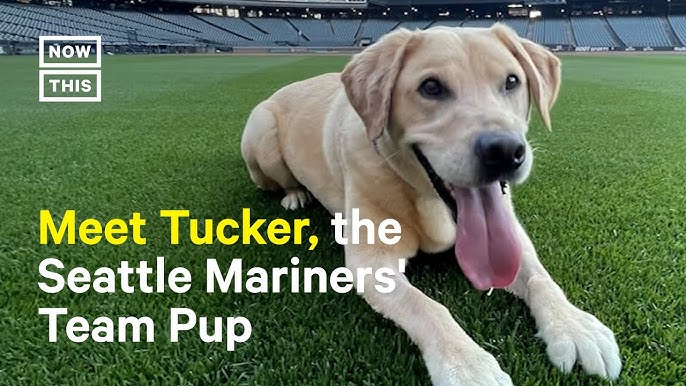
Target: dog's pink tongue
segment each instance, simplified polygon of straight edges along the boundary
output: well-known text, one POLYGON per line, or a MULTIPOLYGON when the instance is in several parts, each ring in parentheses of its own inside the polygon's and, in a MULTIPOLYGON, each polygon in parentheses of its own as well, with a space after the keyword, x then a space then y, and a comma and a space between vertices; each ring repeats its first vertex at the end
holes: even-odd
POLYGON ((493 287, 500 288, 506 287, 514 281, 520 267, 521 247, 515 234, 515 219, 501 190, 500 182, 496 182, 485 187, 479 188, 454 188, 452 193, 457 205, 457 230, 455 251, 458 262, 465 275, 478 290, 486 290, 493 287))

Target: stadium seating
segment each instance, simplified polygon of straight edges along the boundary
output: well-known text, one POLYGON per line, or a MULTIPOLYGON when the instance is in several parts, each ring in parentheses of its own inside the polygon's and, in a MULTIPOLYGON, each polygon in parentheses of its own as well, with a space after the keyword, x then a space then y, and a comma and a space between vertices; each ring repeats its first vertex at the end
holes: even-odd
POLYGON ((482 18, 484 19, 468 19, 463 22, 461 26, 466 27, 471 27, 484 28, 489 27, 494 23, 496 22, 496 19, 486 18, 482 18))
POLYGON ((330 21, 333 31, 339 41, 344 42, 348 42, 352 45, 353 44, 361 25, 361 20, 343 20, 335 19, 330 21))
POLYGON ((572 28, 569 19, 539 19, 532 22, 532 39, 540 43, 548 45, 573 45, 574 41, 570 37, 572 28))
POLYGON ((303 40, 294 26, 284 19, 272 18, 245 18, 244 20, 271 36, 266 36, 266 40, 295 42, 299 42, 303 40))
POLYGON ((576 41, 577 46, 610 47, 619 46, 620 42, 616 41, 610 33, 609 30, 609 26, 603 17, 575 17, 570 19, 576 41))
POLYGON ((304 37, 311 41, 321 40, 322 41, 331 41, 335 40, 334 32, 330 24, 327 20, 311 19, 290 19, 290 23, 301 32, 304 37))
POLYGON ((668 19, 671 26, 675 34, 680 41, 679 43, 683 46, 686 46, 686 16, 670 16, 668 19))
POLYGON ((256 28, 256 27, 242 19, 216 16, 209 16, 199 15, 197 18, 208 25, 208 27, 213 27, 225 32, 226 33, 231 33, 244 38, 246 44, 242 44, 243 41, 239 41, 239 45, 264 45, 268 43, 272 40, 268 34, 256 28))
POLYGON ((0 32, 15 37, 11 40, 20 41, 36 41, 40 35, 91 35, 98 34, 102 36, 103 42, 112 43, 126 41, 126 31, 114 28, 110 25, 106 25, 70 17, 70 14, 54 8, 45 7, 0 5, 0 17, 2 21, 0 25, 0 32))
POLYGON ((450 27, 458 27, 462 25, 464 21, 460 20, 439 20, 429 25, 429 29, 431 27, 441 26, 450 27))
MULTIPOLYGON (((97 34, 97 32, 102 30, 106 31, 109 30, 116 33, 117 40, 110 42, 114 44, 122 44, 134 42, 153 44, 162 44, 181 43, 192 44, 196 40, 186 32, 175 32, 170 29, 163 29, 144 23, 135 21, 135 18, 139 13, 129 12, 113 15, 104 11, 82 8, 76 8, 62 7, 58 8, 38 7, 33 7, 34 10, 49 9, 61 13, 55 17, 65 20, 70 20, 83 25, 91 25, 96 27, 91 34, 97 34)), ((103 42, 108 43, 107 36, 103 36, 103 42)), ((141 18, 146 15, 141 14, 141 18)))
POLYGON ((257 46, 297 45, 310 47, 321 46, 353 46, 361 39, 377 40, 383 35, 397 28, 424 29, 436 26, 462 27, 488 27, 497 21, 510 26, 521 36, 529 37, 540 44, 613 47, 626 46, 659 46, 686 45, 686 16, 655 17, 651 16, 631 16, 548 18, 537 19, 519 18, 468 18, 464 20, 421 20, 403 21, 383 19, 354 20, 350 19, 258 18, 241 18, 191 14, 158 13, 123 10, 106 10, 83 8, 39 6, 3 2, 0 6, 0 39, 19 42, 34 42, 42 35, 100 35, 105 45, 178 45, 257 46))
POLYGON ((666 33, 661 26, 659 18, 647 16, 648 17, 608 17, 608 21, 610 25, 614 30, 625 45, 630 46, 669 46, 670 43, 666 33))
MULTIPOLYGON (((234 32, 233 25, 226 29, 213 24, 200 18, 191 16, 184 14, 167 14, 157 13, 154 17, 182 27, 186 30, 191 32, 197 39, 208 42, 216 42, 224 44, 234 44, 243 45, 247 44, 252 40, 250 36, 240 35, 234 32)), ((230 21, 234 20, 243 23, 241 19, 221 18, 213 18, 230 21)))
POLYGON ((363 21, 361 28, 360 37, 363 38, 369 38, 373 41, 379 40, 378 38, 394 29, 399 23, 398 21, 388 20, 368 19, 370 20, 363 21))
POLYGON ((418 29, 422 30, 427 28, 431 22, 432 21, 428 21, 424 20, 426 21, 406 21, 399 24, 397 28, 404 28, 410 30, 414 30, 418 29))
POLYGON ((529 20, 527 19, 508 19, 486 18, 482 18, 478 19, 468 19, 463 22, 461 26, 465 27, 469 27, 486 28, 491 26, 497 22, 502 23, 508 26, 513 29, 521 36, 526 36, 529 20))
POLYGON ((516 31, 519 36, 526 37, 527 35, 527 31, 529 23, 529 19, 525 18, 519 18, 515 19, 502 19, 498 22, 504 23, 516 31))

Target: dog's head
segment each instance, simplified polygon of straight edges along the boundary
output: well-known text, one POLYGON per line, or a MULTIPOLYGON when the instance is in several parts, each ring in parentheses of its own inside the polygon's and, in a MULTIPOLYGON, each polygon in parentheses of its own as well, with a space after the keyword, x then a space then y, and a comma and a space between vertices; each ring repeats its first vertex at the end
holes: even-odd
MULTIPOLYGON (((531 147, 526 139, 531 101, 535 104, 546 126, 550 127, 550 110, 557 97, 560 81, 560 64, 558 59, 544 48, 518 36, 510 29, 500 24, 488 29, 440 28, 412 32, 401 30, 391 33, 353 58, 341 75, 349 100, 363 121, 370 141, 391 140, 392 149, 413 149, 419 165, 423 167, 433 186, 449 207, 457 209, 456 242, 456 256, 463 271, 476 288, 509 287, 519 271, 522 247, 516 221, 506 198, 501 192, 505 181, 522 182, 531 170, 533 156, 531 147)), ((410 182, 421 180, 405 178, 410 182)))
POLYGON ((465 187, 485 185, 498 180, 521 182, 528 176, 534 156, 526 139, 530 109, 529 102, 533 100, 546 126, 550 127, 550 110, 557 96, 560 82, 560 64, 558 59, 544 48, 518 36, 508 27, 497 24, 487 29, 442 27, 412 32, 402 29, 389 34, 353 58, 341 75, 350 102, 365 123, 369 140, 375 140, 385 133, 399 144, 414 145, 421 151, 437 174, 448 184, 465 187))

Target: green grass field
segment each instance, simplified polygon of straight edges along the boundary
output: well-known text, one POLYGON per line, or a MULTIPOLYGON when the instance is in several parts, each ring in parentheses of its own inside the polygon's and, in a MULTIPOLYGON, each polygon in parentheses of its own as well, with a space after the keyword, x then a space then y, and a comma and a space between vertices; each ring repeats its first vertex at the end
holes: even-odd
MULTIPOLYGON (((301 266, 322 266, 329 271, 343 264, 342 248, 334 244, 328 215, 319 205, 297 213, 285 213, 276 197, 256 190, 243 165, 238 148, 242 126, 252 107, 284 84, 318 74, 342 69, 347 57, 136 56, 103 58, 103 103, 38 104, 38 57, 0 57, 0 357, 0 385, 197 385, 222 384, 289 385, 425 385, 430 383, 419 352, 402 331, 374 312, 356 294, 208 294, 205 290, 205 260, 242 258, 246 266, 287 267, 291 256, 301 256, 301 266), (182 266, 193 272, 193 287, 187 294, 150 294, 44 293, 37 287, 39 261, 49 257, 60 258, 67 267, 117 267, 121 260, 154 262, 157 256, 166 256, 167 267, 182 266), (188 209, 194 218, 238 218, 244 206, 261 218, 311 218, 320 244, 312 253, 304 246, 194 246, 185 238, 179 246, 169 245, 167 223, 158 217, 159 209, 188 209), (58 213, 75 208, 78 220, 93 216, 102 221, 139 212, 149 221, 144 230, 148 245, 39 245, 39 212, 42 208, 58 213), (149 316, 156 322, 155 343, 70 343, 64 335, 64 319, 60 319, 58 343, 48 343, 48 317, 38 315, 39 307, 68 307, 70 316, 149 316), (182 335, 180 343, 170 343, 168 328, 170 307, 189 307, 201 316, 245 316, 253 322, 253 337, 228 353, 223 343, 203 344, 195 332, 182 335)), ((541 259, 575 304, 591 312, 616 332, 624 366, 618 385, 684 385, 686 377, 686 110, 686 56, 565 56, 562 94, 553 113, 554 131, 546 132, 536 117, 529 135, 537 148, 537 160, 529 182, 515 190, 518 213, 537 246, 541 259)), ((470 287, 451 254, 421 257, 408 268, 411 282, 448 307, 465 330, 496 357, 517 385, 588 385, 609 384, 576 371, 565 376, 551 366, 525 306, 500 290, 488 297, 470 287)))

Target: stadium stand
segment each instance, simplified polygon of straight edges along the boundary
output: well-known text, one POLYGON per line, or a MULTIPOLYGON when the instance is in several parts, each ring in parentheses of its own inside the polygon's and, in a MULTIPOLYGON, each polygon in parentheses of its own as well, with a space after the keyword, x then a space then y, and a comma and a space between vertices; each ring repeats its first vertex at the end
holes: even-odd
POLYGON ((600 17, 575 17, 571 19, 571 25, 577 45, 581 46, 598 47, 602 46, 611 47, 619 46, 622 44, 614 38, 610 32, 610 28, 605 19, 600 17))
POLYGON ((670 46, 669 38, 663 29, 658 17, 648 17, 608 17, 608 21, 610 25, 625 45, 630 46, 670 46))
POLYGON ((304 37, 311 41, 318 40, 327 41, 331 41, 335 40, 334 32, 328 20, 308 19, 289 19, 290 22, 296 29, 300 31, 304 37))
POLYGON ((426 20, 424 21, 405 21, 399 24, 397 28, 404 28, 410 30, 420 29, 421 30, 426 29, 431 23, 431 21, 426 20))
MULTIPOLYGON (((242 30, 236 25, 226 26, 226 28, 216 25, 199 18, 187 15, 171 14, 165 14, 159 13, 150 16, 155 17, 181 27, 188 31, 191 31, 197 39, 208 42, 216 42, 226 44, 247 45, 253 40, 250 34, 239 34, 236 32, 231 32, 242 30)), ((232 21, 227 18, 215 18, 223 20, 232 21)), ((246 23, 239 19, 234 20, 240 23, 246 23)), ((255 33, 262 33, 253 29, 255 33)))
POLYGON ((92 35, 98 33, 103 37, 103 41, 109 43, 126 40, 126 32, 107 25, 71 17, 59 10, 46 7, 26 6, 19 7, 0 4, 0 32, 11 36, 18 41, 35 41, 41 35, 92 35))
POLYGON ((330 21, 333 30, 338 40, 342 42, 349 43, 350 45, 354 44, 355 39, 360 29, 361 24, 361 20, 354 20, 334 19, 330 21))
POLYGON ((487 27, 498 21, 511 27, 520 35, 552 47, 606 47, 610 48, 632 46, 670 47, 686 45, 686 16, 608 16, 549 18, 470 18, 459 20, 409 20, 403 21, 392 19, 340 19, 256 17, 228 17, 199 14, 160 13, 143 11, 40 6, 15 3, 0 3, 0 41, 34 42, 42 35, 101 35, 105 45, 161 45, 237 47, 303 46, 308 47, 351 47, 363 41, 372 43, 395 28, 424 29, 437 26, 462 27, 487 27))
POLYGON ((302 40, 301 37, 295 27, 286 20, 277 18, 245 18, 244 20, 267 34, 266 40, 281 41, 286 41, 297 42, 302 40))
POLYGON ((668 16, 668 20, 675 34, 679 40, 679 42, 682 46, 686 46, 686 16, 668 16))
POLYGON ((429 27, 441 26, 450 27, 458 27, 462 25, 464 21, 465 20, 440 20, 431 24, 429 27))
POLYGON ((499 22, 504 24, 508 26, 517 32, 521 36, 526 36, 529 22, 529 19, 524 18, 516 19, 507 19, 485 18, 479 19, 470 19, 464 20, 461 24, 462 27, 466 27, 485 28, 492 26, 494 23, 499 22))
POLYGON ((463 21, 461 25, 463 27, 468 27, 483 28, 490 27, 497 20, 488 18, 483 18, 485 19, 468 19, 463 21))
POLYGON ((389 32, 396 27, 400 22, 392 20, 388 20, 368 19, 370 20, 363 21, 360 34, 359 36, 362 38, 369 38, 375 41, 381 36, 389 32))
MULTIPOLYGON (((242 19, 216 16, 210 16, 200 15, 196 17, 205 23, 222 31, 232 33, 245 38, 246 42, 251 42, 257 45, 264 43, 269 43, 271 40, 270 35, 242 19)), ((180 15, 183 17, 187 17, 187 15, 180 15)))
POLYGON ((572 28, 569 19, 540 19, 532 21, 531 26, 532 31, 531 38, 535 41, 548 45, 574 45, 574 40, 571 32, 572 28))
POLYGON ((527 32, 529 23, 529 19, 525 18, 518 18, 514 19, 501 19, 500 22, 504 23, 516 31, 519 35, 524 37, 528 37, 527 32))

